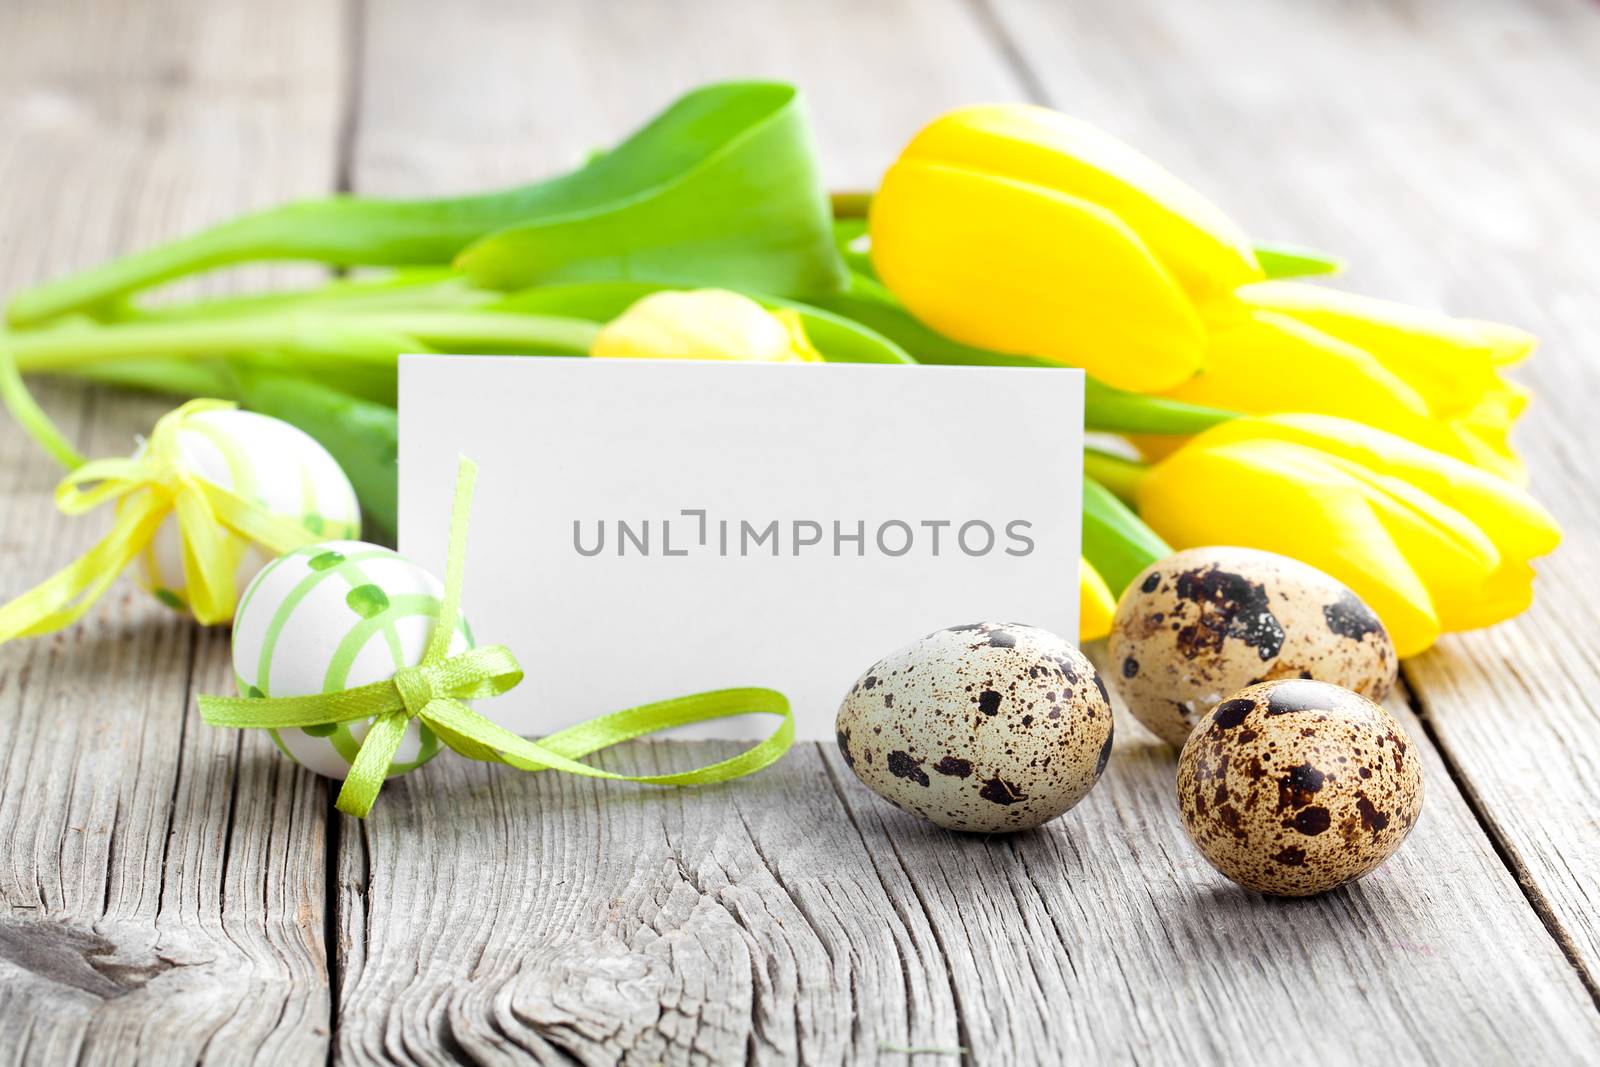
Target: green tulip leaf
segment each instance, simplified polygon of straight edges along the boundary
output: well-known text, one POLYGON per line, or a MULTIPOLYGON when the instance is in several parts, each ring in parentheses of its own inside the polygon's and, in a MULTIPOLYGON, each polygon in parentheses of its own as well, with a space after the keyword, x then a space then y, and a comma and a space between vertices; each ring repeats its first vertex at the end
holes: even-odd
POLYGON ((1256 258, 1267 278, 1273 279, 1334 274, 1343 271, 1345 264, 1343 260, 1331 254, 1304 247, 1287 244, 1267 243, 1255 243, 1253 247, 1256 258))
POLYGON ((1119 596, 1139 573, 1152 563, 1171 554, 1172 549, 1115 495, 1091 477, 1085 476, 1083 487, 1082 554, 1101 575, 1114 595, 1119 596))
POLYGON ((845 283, 844 270, 833 244, 829 203, 819 179, 809 130, 796 89, 776 83, 738 83, 712 87, 689 94, 618 149, 599 158, 570 178, 565 197, 551 201, 551 210, 516 223, 469 246, 455 264, 475 283, 500 290, 549 283, 603 280, 637 280, 743 289, 795 297, 835 291, 845 283))
POLYGON ((126 295, 188 275, 248 261, 301 260, 340 266, 447 266, 460 255, 467 273, 505 289, 544 280, 613 277, 738 286, 791 295, 828 291, 843 284, 843 268, 833 247, 828 199, 817 174, 811 138, 797 89, 778 82, 731 82, 693 90, 621 144, 564 175, 489 194, 426 200, 388 200, 342 196, 293 203, 251 214, 20 293, 6 311, 12 325, 33 325, 77 310, 121 314, 126 295))
POLYGON ((834 243, 839 254, 849 271, 855 274, 877 282, 877 275, 871 263, 866 220, 853 218, 836 218, 833 224, 834 243))
POLYGON ((398 423, 395 408, 348 395, 315 381, 257 368, 238 368, 236 391, 246 408, 281 419, 301 429, 327 449, 351 481, 366 516, 366 539, 376 541, 392 538, 397 528, 397 481, 398 423))

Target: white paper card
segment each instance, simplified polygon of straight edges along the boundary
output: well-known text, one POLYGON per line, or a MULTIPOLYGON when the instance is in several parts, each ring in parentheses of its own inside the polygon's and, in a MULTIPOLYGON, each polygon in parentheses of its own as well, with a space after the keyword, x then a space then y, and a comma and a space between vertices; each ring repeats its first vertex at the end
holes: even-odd
MULTIPOLYGON (((400 551, 442 575, 457 456, 468 455, 480 465, 466 566, 463 606, 478 641, 510 646, 528 674, 522 685, 483 709, 516 733, 543 734, 603 712, 708 689, 766 685, 791 697, 801 739, 831 740, 837 704, 854 680, 877 659, 937 628, 985 619, 1039 625, 1075 641, 1080 530, 1083 375, 1068 369, 755 364, 513 357, 407 356, 400 361, 400 551)), ((748 716, 674 735, 754 738, 771 730, 770 717, 748 716)))

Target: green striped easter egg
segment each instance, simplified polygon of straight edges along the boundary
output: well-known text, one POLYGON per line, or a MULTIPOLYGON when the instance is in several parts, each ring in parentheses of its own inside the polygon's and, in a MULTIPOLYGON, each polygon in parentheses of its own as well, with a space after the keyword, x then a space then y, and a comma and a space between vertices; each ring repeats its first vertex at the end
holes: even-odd
MULTIPOLYGON (((241 696, 280 697, 332 692, 390 678, 399 668, 420 663, 438 614, 443 586, 432 574, 389 549, 357 541, 334 541, 301 548, 265 566, 244 593, 235 618, 232 645, 235 672, 241 696)), ((366 722, 270 731, 284 754, 320 775, 343 780, 367 730, 366 722)), ((413 719, 391 767, 390 777, 415 769, 436 754, 440 745, 433 732, 413 719)), ((462 617, 449 649, 452 655, 474 647, 469 627, 462 617)))
MULTIPOLYGON (((176 433, 183 464, 196 475, 253 500, 272 513, 297 520, 324 540, 360 536, 360 511, 353 488, 333 457, 309 435, 281 420, 248 411, 226 409, 200 412, 185 418, 176 433)), ((168 517, 138 561, 138 581, 162 602, 178 611, 188 611, 183 559, 183 541, 175 514, 168 517)), ((273 556, 269 551, 232 533, 226 533, 226 550, 234 561, 236 588, 243 589, 273 556)))

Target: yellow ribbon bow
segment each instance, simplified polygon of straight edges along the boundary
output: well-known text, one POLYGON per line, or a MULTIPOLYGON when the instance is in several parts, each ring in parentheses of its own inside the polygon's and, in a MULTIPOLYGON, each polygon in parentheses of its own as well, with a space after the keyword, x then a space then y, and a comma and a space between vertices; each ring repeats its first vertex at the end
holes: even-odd
POLYGON ((473 760, 502 763, 527 771, 553 769, 589 777, 664 785, 693 785, 729 780, 758 771, 780 758, 794 740, 794 722, 787 699, 775 690, 756 688, 718 690, 635 707, 592 719, 533 742, 500 726, 468 707, 463 700, 501 695, 520 683, 524 674, 511 652, 500 644, 448 655, 459 614, 468 516, 477 466, 463 457, 459 470, 452 514, 443 597, 435 624, 420 663, 399 669, 390 679, 329 693, 284 697, 198 697, 202 719, 214 726, 267 729, 300 728, 372 719, 339 793, 335 806, 347 814, 365 818, 376 800, 412 717, 421 720, 451 749, 473 760), (650 733, 682 725, 756 712, 777 715, 782 721, 769 737, 728 760, 678 773, 634 776, 608 772, 577 761, 577 757, 650 733))
POLYGON ((68 515, 83 514, 113 499, 119 503, 114 527, 82 557, 0 609, 0 642, 51 632, 76 622, 149 544, 169 514, 176 513, 183 545, 183 565, 190 609, 199 622, 207 625, 231 621, 238 596, 235 577, 237 563, 227 538, 232 532, 279 555, 322 539, 296 521, 282 517, 188 469, 183 460, 178 435, 186 419, 201 413, 236 408, 232 402, 202 399, 186 403, 158 420, 143 452, 132 457, 95 460, 76 466, 58 486, 55 495, 58 508, 68 515))

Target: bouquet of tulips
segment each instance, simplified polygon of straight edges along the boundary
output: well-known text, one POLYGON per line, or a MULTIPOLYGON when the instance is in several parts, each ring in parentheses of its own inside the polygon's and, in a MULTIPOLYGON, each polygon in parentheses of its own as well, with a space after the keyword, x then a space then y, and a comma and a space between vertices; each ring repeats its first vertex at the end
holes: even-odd
POLYGON ((1511 327, 1446 316, 1288 278, 1332 272, 1338 264, 1320 253, 1252 244, 1220 210, 1142 154, 1093 127, 1046 109, 1015 104, 964 108, 937 119, 912 140, 873 193, 828 195, 822 186, 802 103, 791 85, 729 82, 691 91, 618 146, 569 173, 509 190, 445 200, 389 201, 347 196, 283 205, 16 295, 0 338, 0 394, 20 421, 66 466, 81 462, 23 390, 18 372, 64 374, 179 395, 227 398, 300 426, 339 459, 377 527, 394 527, 395 359, 408 350, 621 357, 1079 366, 1089 374, 1086 423, 1105 443, 1086 452, 1082 635, 1103 635, 1117 594, 1146 565, 1176 547, 1228 543, 1278 551, 1320 567, 1356 590, 1381 615, 1402 655, 1422 651, 1441 634, 1514 616, 1532 600, 1531 559, 1553 549, 1559 531, 1529 495, 1507 435, 1528 399, 1503 370, 1532 351, 1533 338, 1511 327), (144 290, 205 270, 259 260, 300 260, 370 270, 314 288, 177 303, 141 300, 144 290))

